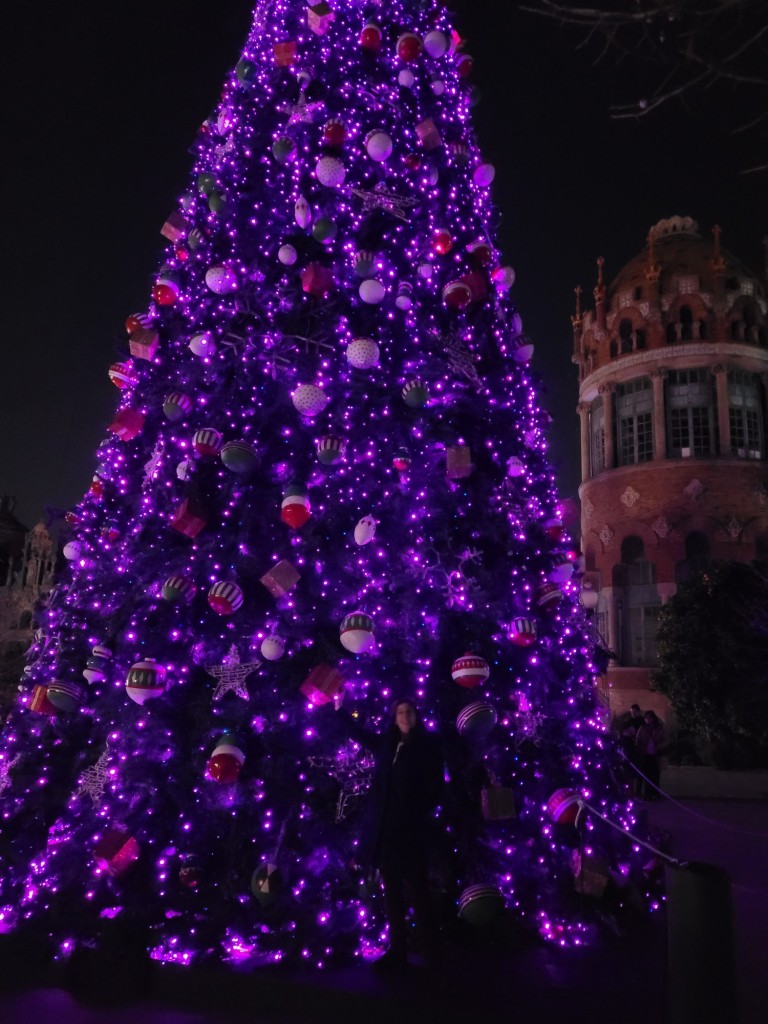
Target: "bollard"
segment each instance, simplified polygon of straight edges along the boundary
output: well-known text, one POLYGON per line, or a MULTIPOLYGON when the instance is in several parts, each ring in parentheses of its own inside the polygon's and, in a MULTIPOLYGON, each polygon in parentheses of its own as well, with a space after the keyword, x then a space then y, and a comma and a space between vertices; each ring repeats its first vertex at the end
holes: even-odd
POLYGON ((730 1024, 739 1024, 739 1014, 730 877, 724 868, 700 862, 691 862, 680 866, 667 865, 666 874, 667 901, 669 1024, 702 1024, 706 1021, 726 1021, 730 1024))

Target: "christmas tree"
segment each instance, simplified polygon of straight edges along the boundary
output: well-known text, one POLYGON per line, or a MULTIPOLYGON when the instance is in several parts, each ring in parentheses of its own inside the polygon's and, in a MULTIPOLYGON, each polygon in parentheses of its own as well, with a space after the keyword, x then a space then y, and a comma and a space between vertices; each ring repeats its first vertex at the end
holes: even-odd
POLYGON ((157 959, 299 958, 318 965, 379 949, 384 936, 380 897, 356 860, 371 766, 368 750, 349 737, 332 707, 341 697, 360 725, 380 730, 393 698, 411 693, 444 743, 448 782, 437 819, 444 837, 434 877, 449 914, 470 928, 509 917, 562 944, 584 942, 593 916, 586 896, 635 871, 632 844, 606 823, 632 829, 633 811, 616 780, 611 748, 594 701, 595 672, 570 541, 563 526, 530 359, 533 350, 511 296, 514 275, 493 243, 492 166, 484 161, 472 130, 472 60, 440 0, 338 1, 261 0, 244 51, 196 140, 190 186, 161 228, 166 243, 145 309, 127 317, 124 355, 108 369, 120 397, 88 491, 68 517, 67 565, 43 610, 19 702, 4 729, 0 777, 3 822, 0 921, 3 929, 35 935, 59 955, 118 920, 137 924, 157 959))

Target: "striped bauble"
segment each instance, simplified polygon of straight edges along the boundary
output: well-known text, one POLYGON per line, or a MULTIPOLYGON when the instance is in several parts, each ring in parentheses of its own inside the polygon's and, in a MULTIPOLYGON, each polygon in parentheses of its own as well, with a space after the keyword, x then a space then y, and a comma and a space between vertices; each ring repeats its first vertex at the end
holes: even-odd
POLYGON ((527 647, 535 643, 537 636, 537 629, 535 621, 524 617, 514 618, 511 624, 509 635, 511 642, 517 646, 522 647, 527 647))
POLYGON ((194 406, 192 399, 187 395, 181 392, 176 391, 168 394, 165 398, 163 404, 163 412, 167 419, 172 422, 176 422, 185 418, 190 414, 194 406))
POLYGON ((231 582, 221 581, 213 584, 208 593, 208 603, 217 614, 224 615, 230 615, 237 611, 243 604, 243 592, 237 584, 231 582))
POLYGON ((354 653, 362 653, 370 649, 375 641, 373 619, 364 612, 356 611, 345 616, 340 625, 340 641, 345 648, 354 653))
POLYGON ((258 464, 258 457, 256 451, 247 441, 234 440, 226 442, 221 449, 221 460, 225 467, 232 472, 242 475, 252 472, 258 464))
POLYGON ((51 705, 61 711, 68 712, 73 712, 79 709, 85 701, 85 690, 80 684, 61 680, 55 680, 48 685, 46 696, 51 705))
POLYGON ((406 383, 402 390, 402 397, 406 404, 413 408, 422 408, 427 404, 429 396, 426 386, 417 378, 406 383))
POLYGON ((491 732, 497 721, 496 711, 491 704, 484 702, 474 702, 461 710, 456 720, 456 725, 460 734, 468 739, 483 738, 491 732))
POLYGON ((489 884, 475 884, 464 889, 459 898, 459 917, 468 924, 479 927, 488 926, 498 919, 505 907, 505 903, 503 895, 497 887, 489 884))
POLYGON ((195 432, 193 439, 193 446, 196 452, 202 456, 216 456, 221 450, 223 441, 222 436, 218 431, 212 428, 201 428, 195 432))
POLYGON ((137 373, 132 363, 128 362, 116 362, 111 365, 108 372, 110 381, 116 386, 121 389, 131 387, 137 383, 137 373))
POLYGON ((559 825, 577 825, 583 806, 583 800, 577 792, 568 788, 562 788, 555 791, 550 797, 546 805, 546 813, 552 822, 559 825))
POLYGON ((345 443, 343 439, 334 435, 326 435, 318 440, 316 444, 317 455, 319 460, 324 464, 331 465, 338 463, 343 459, 345 450, 345 443))
POLYGON ((142 705, 148 700, 161 696, 165 690, 165 669, 157 663, 154 658, 148 657, 133 665, 129 671, 125 683, 127 695, 137 704, 142 705))
POLYGON ((486 681, 490 673, 490 668, 487 662, 480 656, 468 652, 454 661, 451 671, 453 680, 459 685, 466 688, 473 688, 486 681))
POLYGON ((180 575, 172 575, 167 578, 163 584, 161 590, 161 595, 163 599, 170 603, 191 603, 196 593, 197 588, 193 581, 188 577, 180 575))

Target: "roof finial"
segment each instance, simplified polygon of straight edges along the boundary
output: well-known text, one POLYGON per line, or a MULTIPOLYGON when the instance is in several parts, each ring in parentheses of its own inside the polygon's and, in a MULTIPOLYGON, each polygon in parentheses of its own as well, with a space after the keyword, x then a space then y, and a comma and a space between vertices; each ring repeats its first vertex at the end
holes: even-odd
POLYGON ((576 305, 575 314, 571 317, 573 328, 581 327, 582 323, 581 298, 582 290, 581 286, 577 285, 574 290, 576 297, 576 305))
POLYGON ((597 261, 598 271, 598 278, 597 287, 601 289, 604 287, 603 276, 603 266, 605 261, 603 257, 598 257, 597 261))
POLYGON ((712 262, 715 272, 720 273, 724 272, 725 264, 722 254, 720 244, 721 229, 718 224, 711 228, 714 236, 714 250, 712 262))

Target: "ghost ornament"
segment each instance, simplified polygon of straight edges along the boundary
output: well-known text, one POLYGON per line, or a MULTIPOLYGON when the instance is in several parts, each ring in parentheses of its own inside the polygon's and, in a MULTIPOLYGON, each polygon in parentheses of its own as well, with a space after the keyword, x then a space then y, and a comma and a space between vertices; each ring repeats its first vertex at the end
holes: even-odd
POLYGON ((302 228, 308 228, 312 221, 312 213, 311 208, 307 200, 304 196, 300 195, 295 204, 295 220, 298 226, 302 228))
POLYGON ((362 518, 357 524, 354 531, 354 540, 358 546, 365 546, 374 540, 377 522, 370 515, 362 518))

